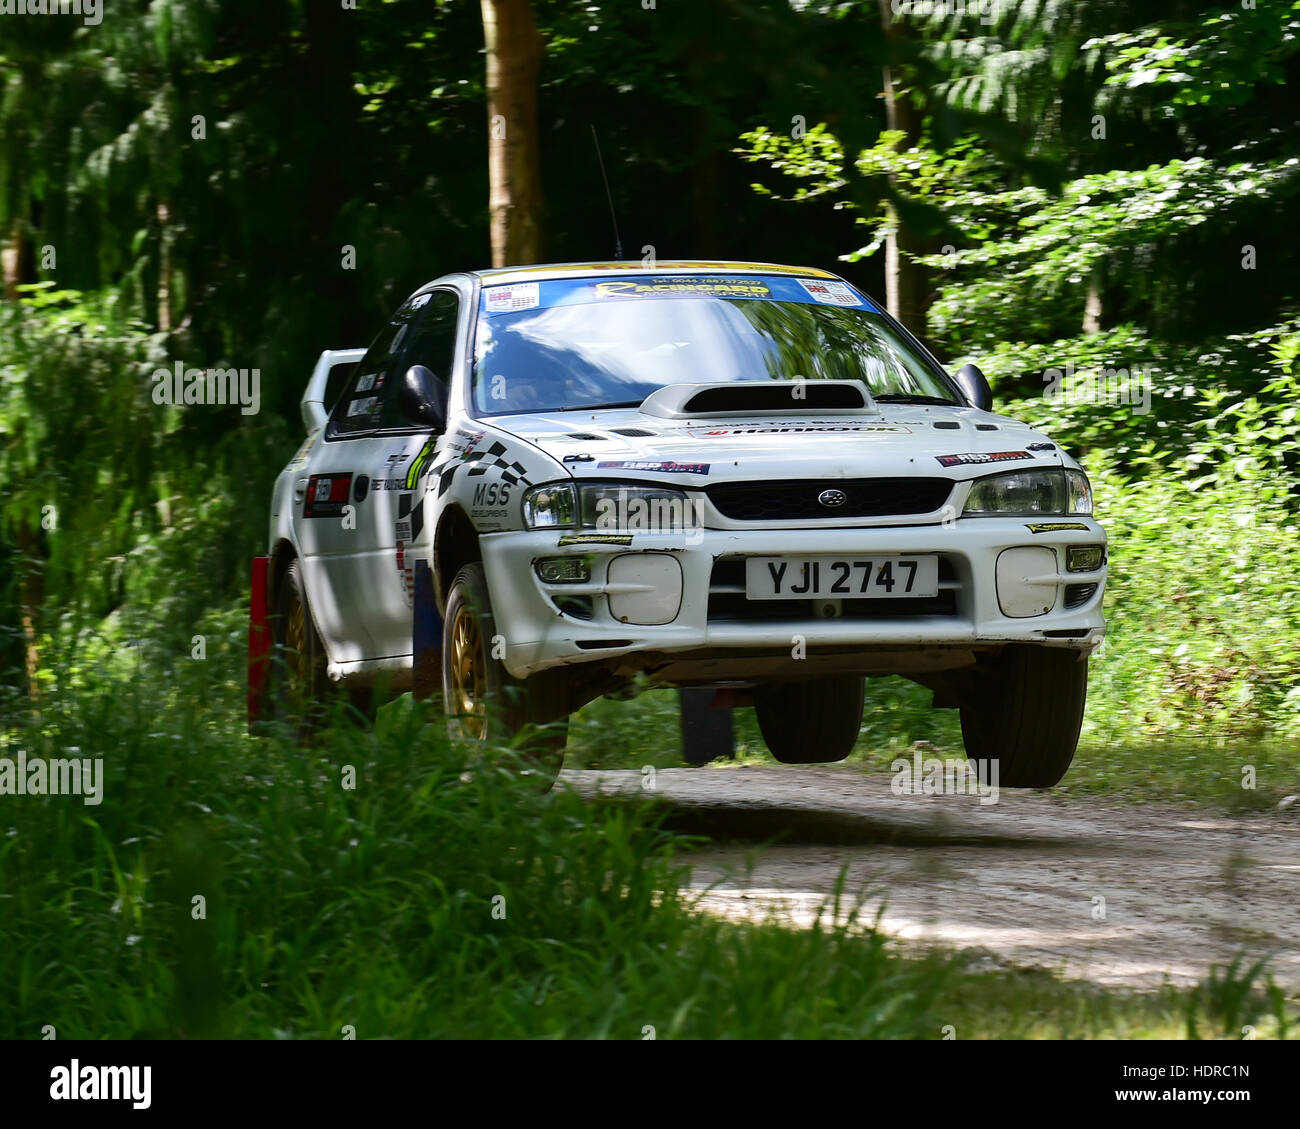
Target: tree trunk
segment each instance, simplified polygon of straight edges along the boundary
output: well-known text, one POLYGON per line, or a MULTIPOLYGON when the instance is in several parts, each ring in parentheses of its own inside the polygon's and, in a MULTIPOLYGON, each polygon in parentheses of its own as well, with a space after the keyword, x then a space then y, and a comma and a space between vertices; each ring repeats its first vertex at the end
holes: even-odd
POLYGON ((172 237, 170 204, 165 200, 159 199, 156 205, 156 217, 159 233, 159 272, 157 290, 157 318, 159 333, 170 334, 172 330, 172 298, 171 294, 172 272, 172 237))
POLYGON ((540 261, 542 199, 537 134, 537 79, 544 45, 535 23, 530 0, 481 0, 487 60, 486 73, 489 137, 490 210, 492 262, 495 267, 533 263, 540 261))
POLYGON ((31 284, 37 281, 35 246, 31 237, 27 218, 21 215, 12 223, 10 244, 3 252, 4 298, 11 301, 18 299, 18 286, 31 284))
MULTIPOLYGON (((920 337, 925 338, 929 308, 933 298, 932 271, 915 260, 915 256, 933 253, 936 249, 933 238, 914 232, 891 203, 888 207, 889 219, 893 229, 886 242, 886 301, 889 312, 920 337)), ((903 131, 905 148, 918 144, 921 138, 921 118, 911 100, 901 95, 905 84, 900 65, 886 63, 882 70, 887 129, 903 131)), ((905 33, 902 25, 894 23, 891 0, 879 0, 882 25, 890 57, 897 58, 905 33)))
POLYGON ((20 519, 17 531, 19 558, 19 591, 20 619, 24 645, 26 677, 30 699, 35 702, 39 695, 39 682, 37 677, 39 666, 38 633, 39 627, 39 614, 44 598, 43 562, 37 539, 28 520, 20 519))
POLYGON ((1103 309, 1101 293, 1102 269, 1100 263, 1093 267, 1089 277, 1086 295, 1082 332, 1086 335, 1093 335, 1100 333, 1103 309))

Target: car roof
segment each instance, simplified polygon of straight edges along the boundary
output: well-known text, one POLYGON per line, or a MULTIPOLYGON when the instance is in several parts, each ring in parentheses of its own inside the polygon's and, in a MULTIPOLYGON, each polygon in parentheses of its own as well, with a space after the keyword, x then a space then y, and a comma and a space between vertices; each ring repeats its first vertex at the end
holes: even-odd
POLYGON ((612 272, 648 275, 679 273, 780 274, 829 279, 837 279, 836 275, 817 268, 738 261, 704 260, 683 260, 661 261, 649 265, 636 260, 550 264, 499 268, 468 272, 481 278, 485 284, 507 284, 515 282, 607 275, 612 272))

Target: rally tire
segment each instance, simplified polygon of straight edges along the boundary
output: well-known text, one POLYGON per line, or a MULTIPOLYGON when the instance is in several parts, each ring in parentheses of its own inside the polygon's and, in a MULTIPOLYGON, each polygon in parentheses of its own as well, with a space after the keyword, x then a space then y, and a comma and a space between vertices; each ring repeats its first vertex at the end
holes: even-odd
POLYGON ((852 752, 860 731, 864 704, 864 678, 857 675, 836 675, 798 682, 765 685, 755 695, 755 712, 762 736, 774 758, 786 765, 841 762, 852 752))
POLYGON ((497 632, 483 565, 475 562, 465 565, 455 577, 446 601, 442 650, 442 689, 449 730, 454 738, 493 745, 512 744, 523 734, 522 752, 527 756, 532 771, 547 785, 553 782, 562 766, 568 726, 569 682, 563 667, 545 671, 521 680, 512 676, 493 652, 497 632))
POLYGON ((993 679, 967 698, 959 710, 967 757, 984 771, 983 761, 996 760, 998 768, 997 786, 1019 788, 1049 788, 1065 776, 1077 747, 1086 701, 1088 661, 1073 650, 1032 645, 1008 645, 993 668, 993 679))
POLYGON ((295 558, 288 566, 277 588, 275 608, 271 623, 273 644, 270 674, 270 698, 274 718, 295 724, 299 741, 306 741, 320 728, 326 708, 328 685, 325 651, 315 627, 307 597, 300 562, 295 558))

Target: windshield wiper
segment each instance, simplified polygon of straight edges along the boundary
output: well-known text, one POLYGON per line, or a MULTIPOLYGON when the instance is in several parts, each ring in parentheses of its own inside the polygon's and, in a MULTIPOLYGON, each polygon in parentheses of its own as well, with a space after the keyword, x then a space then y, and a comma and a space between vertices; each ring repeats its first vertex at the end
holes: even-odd
POLYGON ((555 410, 564 412, 575 411, 591 411, 639 407, 644 400, 613 402, 609 403, 561 407, 555 410))
POLYGON ((955 401, 935 396, 916 394, 873 394, 872 399, 879 403, 894 403, 950 406, 954 407, 959 406, 955 401))

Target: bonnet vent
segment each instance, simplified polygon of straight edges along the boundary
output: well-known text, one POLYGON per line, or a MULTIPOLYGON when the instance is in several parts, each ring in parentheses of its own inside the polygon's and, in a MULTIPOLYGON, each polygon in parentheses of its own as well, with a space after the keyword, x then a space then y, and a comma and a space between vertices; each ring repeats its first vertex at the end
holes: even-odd
POLYGON ((738 381, 705 385, 676 385, 659 389, 643 402, 640 409, 644 414, 674 418, 737 415, 771 415, 781 413, 817 414, 836 413, 861 414, 875 411, 875 406, 865 386, 859 381, 834 381, 822 380, 794 381, 779 380, 775 381, 738 381))

